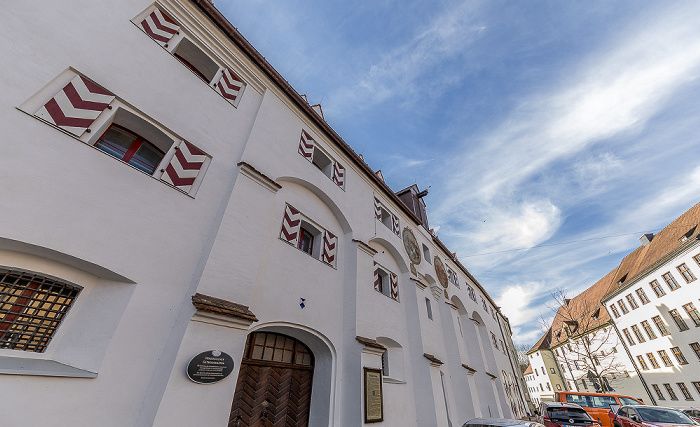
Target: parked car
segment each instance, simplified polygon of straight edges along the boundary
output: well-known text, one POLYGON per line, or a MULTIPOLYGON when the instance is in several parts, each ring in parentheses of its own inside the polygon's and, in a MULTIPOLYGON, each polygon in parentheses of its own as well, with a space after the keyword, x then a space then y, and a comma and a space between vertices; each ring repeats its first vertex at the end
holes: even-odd
POLYGON ((694 408, 690 408, 688 409, 681 409, 681 411, 697 422, 700 423, 700 409, 694 408))
POLYGON ((462 427, 544 427, 543 425, 536 422, 530 421, 513 419, 493 418, 475 418, 463 424, 462 427))
POLYGON ((599 425, 580 405, 557 402, 542 402, 537 413, 537 421, 547 427, 599 427, 599 425))
POLYGON ((619 406, 632 405, 644 405, 643 401, 627 396, 618 394, 602 393, 570 392, 558 392, 555 397, 557 401, 576 404, 580 406, 603 427, 612 427, 608 414, 611 408, 610 404, 619 406))
POLYGON ((632 406, 624 406, 618 409, 616 413, 611 410, 609 414, 613 427, 669 427, 669 425, 679 426, 682 425, 698 425, 695 421, 681 411, 676 409, 656 406, 650 406, 634 405, 632 406))

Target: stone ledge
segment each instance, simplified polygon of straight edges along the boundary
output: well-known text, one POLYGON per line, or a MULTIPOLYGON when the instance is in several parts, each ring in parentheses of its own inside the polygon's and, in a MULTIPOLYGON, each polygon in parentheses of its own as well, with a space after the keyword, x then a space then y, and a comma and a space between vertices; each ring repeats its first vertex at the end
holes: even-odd
POLYGON ((360 343, 368 347, 370 347, 382 350, 386 350, 386 347, 375 340, 368 338, 360 336, 356 336, 355 339, 360 343))
POLYGON ((426 353, 425 352, 423 356, 431 362, 431 365, 434 364, 438 366, 442 365, 443 363, 443 362, 431 354, 426 353))
POLYGON ((244 319, 252 321, 258 321, 257 317, 246 306, 221 299, 197 293, 192 296, 192 304, 199 310, 214 313, 226 316, 244 319))

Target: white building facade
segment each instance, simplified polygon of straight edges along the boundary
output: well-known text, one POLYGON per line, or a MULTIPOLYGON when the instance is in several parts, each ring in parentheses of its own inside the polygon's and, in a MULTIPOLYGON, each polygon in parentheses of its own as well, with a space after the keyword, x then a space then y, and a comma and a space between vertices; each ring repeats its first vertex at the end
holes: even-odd
POLYGON ((614 321, 624 347, 640 372, 651 397, 660 405, 678 407, 697 407, 700 401, 700 316, 698 312, 700 293, 697 279, 700 275, 700 243, 698 239, 697 227, 700 220, 700 207, 696 205, 656 235, 642 235, 642 246, 629 255, 630 261, 623 264, 617 278, 621 285, 601 301, 614 321))
POLYGON ((508 323, 486 291, 428 227, 422 193, 414 186, 395 194, 325 122, 319 106, 310 106, 207 0, 98 2, 17 2, 7 5, 0 19, 7 40, 0 48, 9 65, 2 70, 4 148, 0 248, 0 377, 3 393, 3 421, 11 425, 49 424, 83 426, 248 425, 265 420, 288 425, 353 426, 374 422, 389 426, 455 426, 477 416, 519 417, 525 414, 525 402, 508 323), (198 373, 187 372, 204 353, 198 373))

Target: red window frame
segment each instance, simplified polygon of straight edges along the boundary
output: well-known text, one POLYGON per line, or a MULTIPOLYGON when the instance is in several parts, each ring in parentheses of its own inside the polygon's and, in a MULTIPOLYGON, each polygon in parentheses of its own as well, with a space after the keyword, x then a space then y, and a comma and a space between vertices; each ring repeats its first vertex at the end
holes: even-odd
MULTIPOLYGON (((120 160, 128 164, 144 143, 156 150, 161 154, 161 161, 166 154, 156 146, 144 138, 132 131, 122 126, 112 123, 96 141, 93 146, 99 149, 98 144, 102 142, 113 147, 113 145, 109 144, 105 141, 103 141, 104 136, 113 128, 116 128, 135 137, 134 141, 120 160)), ((158 166, 157 163, 150 172, 150 175, 154 173, 158 166)))
POLYGON ((313 234, 304 228, 300 228, 300 234, 297 248, 303 252, 308 253, 306 254, 312 255, 314 238, 313 234), (309 238, 308 249, 304 244, 304 240, 305 236, 309 238))
POLYGON ((192 71, 200 77, 200 78, 208 83, 211 81, 207 79, 202 72, 201 72, 193 65, 188 61, 178 54, 174 52, 173 51, 173 55, 192 71))

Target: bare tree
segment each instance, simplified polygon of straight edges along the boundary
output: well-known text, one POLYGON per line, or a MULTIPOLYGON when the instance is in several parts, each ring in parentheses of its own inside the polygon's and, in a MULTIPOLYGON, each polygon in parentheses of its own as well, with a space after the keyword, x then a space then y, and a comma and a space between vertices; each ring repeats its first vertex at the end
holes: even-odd
POLYGON ((514 345, 518 359, 518 363, 520 371, 524 372, 530 364, 527 352, 532 346, 531 344, 522 343, 514 345))
POLYGON ((552 339, 551 346, 560 350, 555 352, 562 366, 567 366, 571 377, 574 381, 583 380, 588 380, 592 382, 595 389, 600 392, 613 391, 609 380, 626 373, 626 369, 617 354, 618 338, 611 320, 604 309, 599 303, 599 296, 587 294, 588 290, 572 299, 567 298, 564 290, 556 290, 552 296, 558 307, 552 326, 552 339))

